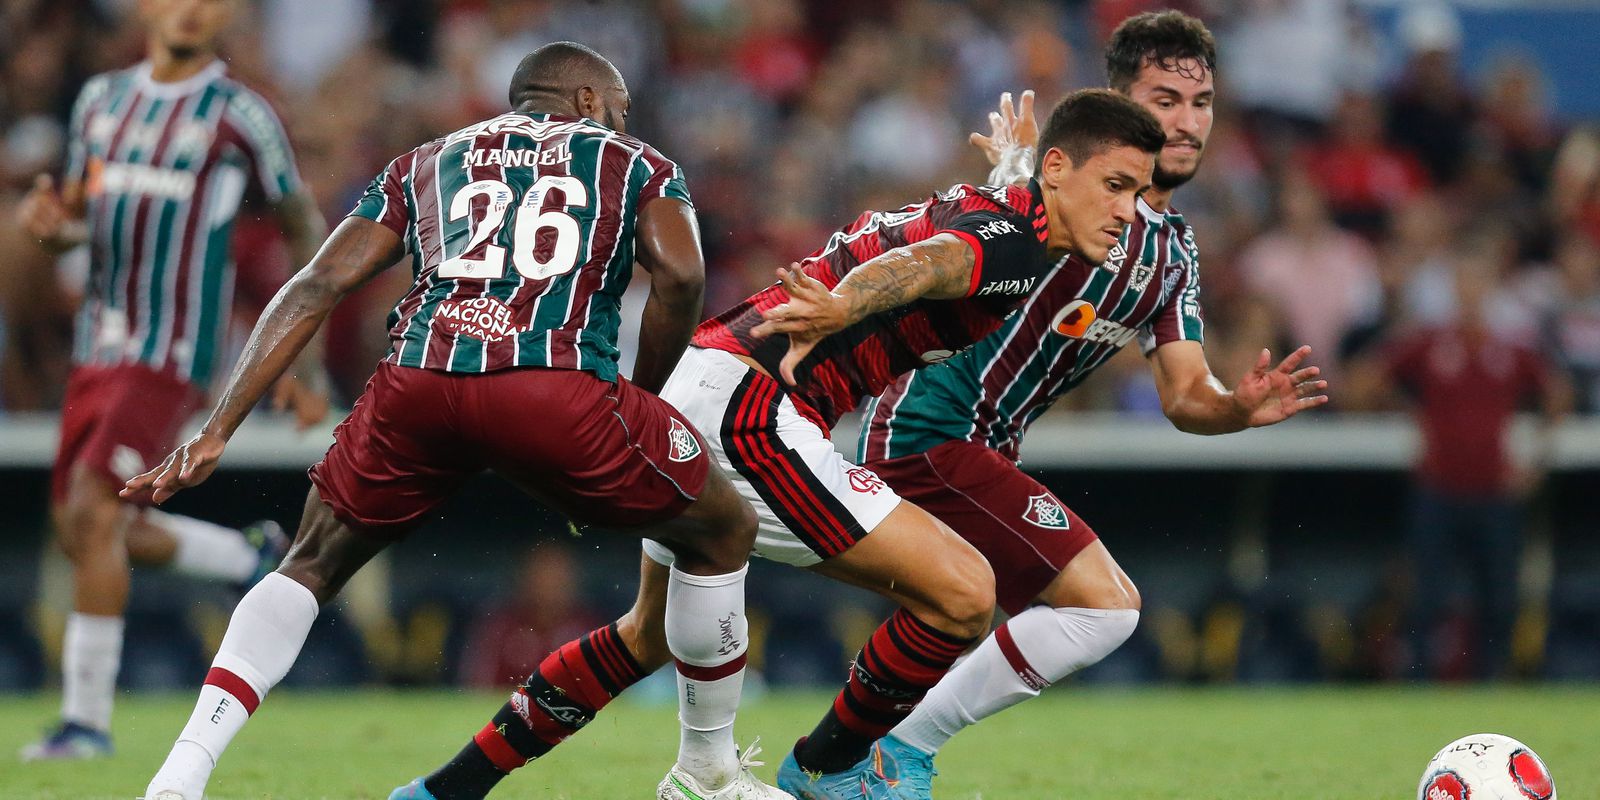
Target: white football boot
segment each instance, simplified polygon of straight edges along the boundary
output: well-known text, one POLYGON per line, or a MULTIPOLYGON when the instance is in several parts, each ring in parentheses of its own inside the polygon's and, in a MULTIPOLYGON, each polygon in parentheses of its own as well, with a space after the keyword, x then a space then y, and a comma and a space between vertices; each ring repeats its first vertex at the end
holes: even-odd
POLYGON ((739 755, 739 770, 728 784, 715 791, 705 790, 694 777, 675 764, 658 786, 657 795, 658 800, 795 800, 792 795, 777 788, 766 784, 753 775, 751 768, 765 763, 754 758, 761 752, 758 736, 745 751, 739 755))

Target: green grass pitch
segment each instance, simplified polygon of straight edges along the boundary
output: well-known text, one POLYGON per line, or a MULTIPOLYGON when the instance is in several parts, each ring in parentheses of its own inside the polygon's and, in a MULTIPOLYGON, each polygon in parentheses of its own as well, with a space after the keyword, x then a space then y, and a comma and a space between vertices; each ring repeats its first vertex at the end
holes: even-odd
MULTIPOLYGON (((1468 733, 1494 731, 1521 738, 1545 758, 1564 800, 1600 799, 1600 687, 1213 689, 1100 690, 1068 685, 966 731, 941 754, 935 796, 948 800, 1048 799, 1105 800, 1288 798, 1295 800, 1410 799, 1427 758, 1446 742, 1468 733)), ((437 691, 294 693, 275 692, 229 751, 212 782, 210 800, 281 799, 383 800, 391 788, 429 770, 455 751, 497 708, 501 696, 437 691)), ((42 696, 0 697, 0 795, 7 800, 128 800, 139 795, 191 709, 189 696, 133 696, 120 699, 114 724, 118 754, 113 760, 74 764, 19 764, 12 754, 51 720, 57 700, 42 696)), ((672 707, 632 704, 624 697, 577 737, 505 781, 493 797, 586 800, 650 797, 674 754, 677 737, 672 707)), ((830 698, 824 693, 774 693, 746 705, 738 725, 741 742, 761 734, 768 764, 757 772, 769 780, 793 739, 810 728, 830 698)))

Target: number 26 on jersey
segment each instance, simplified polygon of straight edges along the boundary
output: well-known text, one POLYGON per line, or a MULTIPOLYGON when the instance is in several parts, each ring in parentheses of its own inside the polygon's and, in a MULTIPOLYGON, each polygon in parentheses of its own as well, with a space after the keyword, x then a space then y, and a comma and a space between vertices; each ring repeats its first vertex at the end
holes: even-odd
MULTIPOLYGON (((541 175, 522 197, 513 219, 510 241, 511 261, 518 273, 529 280, 541 280, 565 274, 576 265, 581 235, 579 221, 565 210, 539 211, 550 189, 560 189, 566 197, 566 209, 586 207, 589 203, 588 190, 580 179, 565 175, 541 175), (543 228, 555 232, 554 246, 547 260, 540 260, 534 250, 538 235, 543 228)), ((504 277, 507 247, 494 243, 511 210, 514 193, 510 186, 499 180, 486 179, 475 181, 456 192, 450 201, 448 220, 453 223, 470 216, 473 198, 485 196, 489 202, 485 215, 472 229, 460 255, 447 259, 439 264, 436 274, 442 278, 498 279, 504 277), (481 258, 468 258, 481 247, 481 258)))

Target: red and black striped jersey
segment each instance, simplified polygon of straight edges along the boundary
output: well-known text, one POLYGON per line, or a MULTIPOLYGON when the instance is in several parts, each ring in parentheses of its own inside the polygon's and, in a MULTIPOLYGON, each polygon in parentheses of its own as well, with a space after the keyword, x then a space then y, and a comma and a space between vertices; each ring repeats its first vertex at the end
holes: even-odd
MULTIPOLYGON (((1046 253, 1047 223, 1037 183, 1025 188, 957 185, 924 201, 893 212, 867 212, 832 236, 825 246, 803 259, 801 269, 831 289, 856 267, 890 250, 948 232, 962 238, 972 247, 977 259, 967 297, 951 300, 919 300, 871 316, 821 341, 795 371, 799 387, 790 393, 814 410, 829 428, 863 398, 877 395, 900 375, 946 359, 989 334, 1056 263, 1046 253)), ((752 357, 775 377, 789 344, 787 335, 756 339, 750 331, 763 321, 762 313, 788 300, 780 284, 774 284, 698 327, 693 344, 752 357)))

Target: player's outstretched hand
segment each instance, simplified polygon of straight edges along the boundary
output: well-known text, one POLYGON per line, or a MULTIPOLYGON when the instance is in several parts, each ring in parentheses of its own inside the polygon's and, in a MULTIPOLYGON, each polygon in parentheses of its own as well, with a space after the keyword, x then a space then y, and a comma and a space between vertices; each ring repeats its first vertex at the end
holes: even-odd
POLYGON ((759 338, 781 333, 789 336, 790 346, 780 365, 781 378, 790 385, 798 385, 793 372, 820 340, 848 326, 849 322, 848 304, 843 297, 830 291, 824 284, 802 271, 799 263, 777 270, 779 280, 790 300, 763 312, 764 321, 752 329, 752 335, 759 338))
POLYGON ((29 236, 43 243, 51 243, 60 237, 62 230, 69 218, 66 206, 60 194, 56 191, 52 177, 47 174, 40 174, 36 178, 33 186, 19 206, 18 215, 21 226, 29 236))
POLYGON ((127 481, 119 496, 129 501, 161 503, 183 489, 190 488, 204 482, 216 467, 227 444, 220 436, 202 432, 176 449, 157 467, 127 481))
POLYGON ((1003 92, 1000 97, 998 111, 990 112, 991 134, 987 136, 976 132, 969 135, 969 142, 982 151, 992 165, 998 165, 1007 152, 1021 148, 1033 148, 1037 143, 1040 132, 1034 110, 1034 91, 1025 90, 1014 107, 1011 92, 1003 92))
POLYGON ((278 411, 291 411, 295 417, 297 430, 304 431, 319 423, 326 417, 329 407, 328 394, 324 384, 320 386, 315 382, 306 381, 292 375, 284 375, 274 385, 271 398, 272 408, 278 411))
POLYGON ((1302 411, 1328 403, 1328 396, 1319 393, 1327 389, 1327 381, 1318 379, 1320 368, 1313 366, 1299 368, 1311 351, 1310 346, 1301 346, 1269 371, 1271 355, 1269 350, 1263 348, 1255 366, 1239 383, 1233 393, 1235 402, 1248 412, 1247 423, 1249 427, 1259 427, 1278 423, 1302 411))

